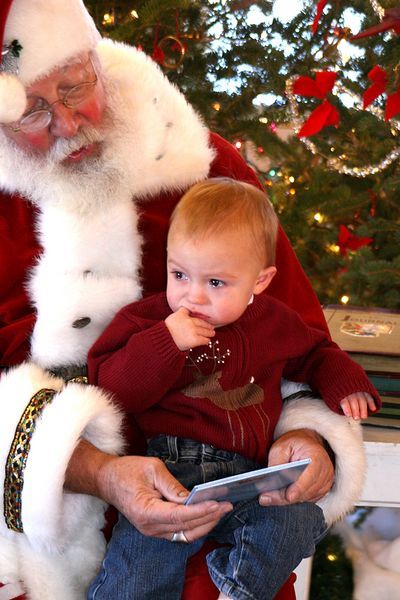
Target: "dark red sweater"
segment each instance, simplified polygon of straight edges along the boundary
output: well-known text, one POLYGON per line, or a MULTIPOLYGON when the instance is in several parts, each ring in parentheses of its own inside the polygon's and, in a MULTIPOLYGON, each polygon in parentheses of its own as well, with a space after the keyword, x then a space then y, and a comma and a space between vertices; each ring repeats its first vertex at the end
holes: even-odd
POLYGON ((164 292, 129 305, 121 310, 89 352, 89 380, 114 393, 118 404, 138 423, 147 439, 163 433, 198 440, 232 452, 236 452, 261 463, 265 462, 282 406, 280 387, 282 378, 309 383, 312 388, 321 395, 331 409, 341 414, 339 403, 345 396, 358 391, 369 392, 379 404, 379 397, 362 369, 320 330, 307 326, 296 313, 281 302, 264 294, 257 296, 239 320, 228 326, 218 328, 210 346, 204 346, 182 353, 175 344, 163 320, 171 313, 164 292))

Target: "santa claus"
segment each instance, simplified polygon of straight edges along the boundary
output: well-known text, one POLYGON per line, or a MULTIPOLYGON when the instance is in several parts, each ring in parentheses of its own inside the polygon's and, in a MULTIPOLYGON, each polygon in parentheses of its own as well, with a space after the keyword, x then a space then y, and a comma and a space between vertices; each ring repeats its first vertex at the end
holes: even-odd
MULTIPOLYGON (((182 487, 157 460, 130 455, 141 450, 140 432, 123 432, 128 444, 125 449, 121 432, 121 414, 110 398, 98 388, 86 385, 85 364, 88 350, 120 307, 147 293, 162 290, 165 283, 165 246, 169 215, 185 189, 206 177, 225 175, 259 185, 255 175, 232 146, 215 134, 210 134, 192 107, 145 54, 128 46, 101 39, 81 0, 6 0, 0 7, 0 45, 3 54, 0 69, 0 345, 2 372, 0 383, 0 457, 3 467, 3 517, 0 521, 0 577, 2 598, 16 597, 19 587, 33 600, 81 600, 102 559, 105 545, 102 529, 105 503, 114 505, 145 534, 171 539, 175 531, 183 531, 190 542, 206 534, 218 521, 226 508, 215 503, 185 507, 182 487)), ((284 409, 269 456, 270 465, 309 456, 314 460, 299 481, 287 490, 260 498, 264 504, 319 500, 330 523, 350 510, 360 491, 364 464, 360 429, 356 424, 330 412, 321 402, 288 383, 283 388, 284 396, 295 396, 284 409), (336 453, 334 486, 332 464, 323 444, 336 453)), ((280 231, 277 252, 278 274, 267 291, 296 309, 310 325, 326 328, 320 307, 284 233, 280 231)), ((200 585, 185 593, 189 599, 213 596, 200 585)))

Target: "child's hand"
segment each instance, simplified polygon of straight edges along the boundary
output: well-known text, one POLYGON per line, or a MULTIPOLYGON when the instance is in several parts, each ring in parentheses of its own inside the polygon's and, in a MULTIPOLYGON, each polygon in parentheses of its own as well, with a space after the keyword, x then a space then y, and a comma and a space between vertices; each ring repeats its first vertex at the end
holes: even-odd
POLYGON ((369 393, 363 392, 358 392, 349 395, 343 399, 340 403, 342 409, 345 416, 352 417, 357 420, 367 418, 368 414, 368 409, 374 412, 377 409, 376 404, 373 398, 369 393))
POLYGON ((165 323, 177 347, 182 351, 192 348, 208 344, 211 338, 215 335, 215 331, 212 325, 205 321, 195 317, 191 317, 189 311, 182 307, 177 311, 170 315, 165 319, 165 323))

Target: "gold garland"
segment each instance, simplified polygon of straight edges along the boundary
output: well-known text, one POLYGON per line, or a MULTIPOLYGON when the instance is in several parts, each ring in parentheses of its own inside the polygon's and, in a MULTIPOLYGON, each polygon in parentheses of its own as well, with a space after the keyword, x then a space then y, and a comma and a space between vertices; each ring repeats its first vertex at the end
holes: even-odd
POLYGON ((375 13, 379 18, 382 22, 385 13, 385 9, 375 0, 370 0, 371 5, 375 13))
MULTIPOLYGON (((349 167, 340 159, 336 157, 329 157, 320 152, 314 142, 306 138, 300 138, 304 145, 315 155, 319 155, 325 159, 327 167, 338 172, 355 177, 362 178, 375 174, 382 171, 395 161, 400 155, 400 147, 394 149, 383 159, 379 163, 372 165, 366 165, 358 167, 349 167)), ((294 130, 297 134, 300 130, 302 125, 301 119, 293 90, 293 85, 298 76, 293 76, 286 81, 286 94, 288 98, 294 130)), ((361 111, 362 105, 358 96, 339 82, 336 82, 332 91, 333 94, 348 94, 361 111)), ((384 114, 382 110, 375 106, 371 105, 365 108, 380 120, 384 120, 384 114)), ((394 136, 400 132, 400 123, 397 121, 393 121, 391 131, 394 136)))

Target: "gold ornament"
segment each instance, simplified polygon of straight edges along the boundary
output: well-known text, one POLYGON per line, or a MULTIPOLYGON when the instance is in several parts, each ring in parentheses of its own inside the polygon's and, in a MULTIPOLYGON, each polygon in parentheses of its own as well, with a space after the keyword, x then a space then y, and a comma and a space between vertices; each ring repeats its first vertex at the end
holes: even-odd
POLYGON ((183 61, 185 54, 186 50, 184 45, 181 40, 177 37, 171 35, 167 35, 161 39, 158 43, 158 47, 163 53, 164 57, 160 64, 164 67, 171 70, 175 70, 179 68, 183 61), (168 50, 171 55, 169 58, 165 55, 168 50))

